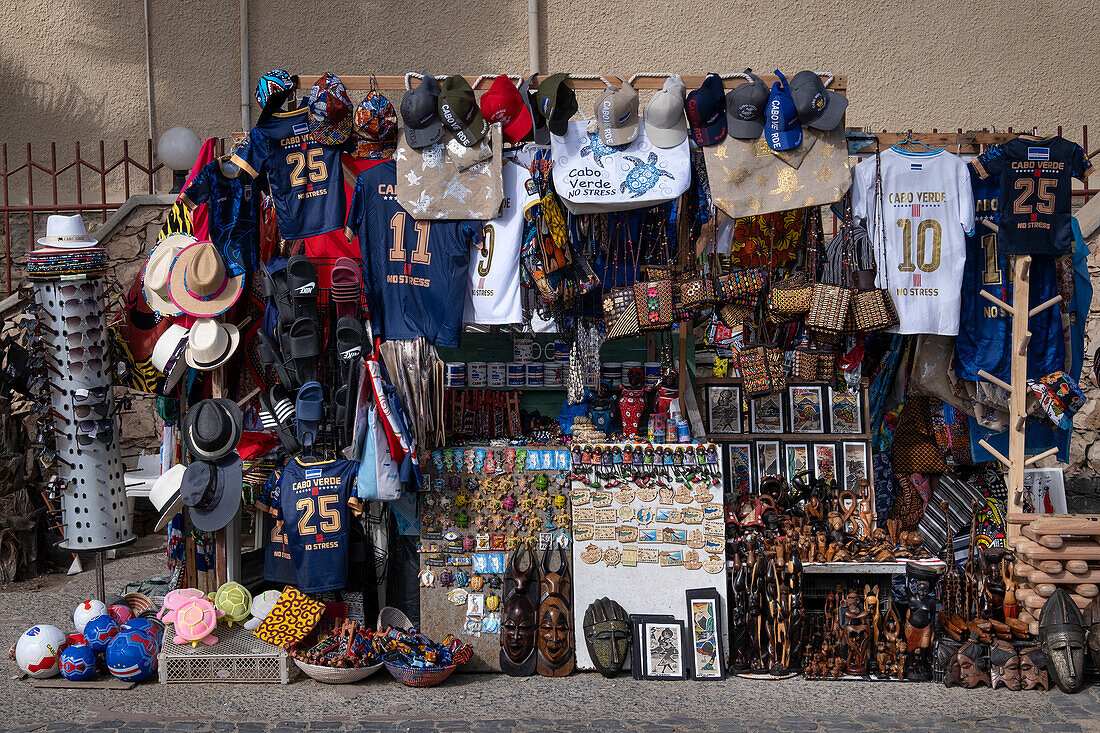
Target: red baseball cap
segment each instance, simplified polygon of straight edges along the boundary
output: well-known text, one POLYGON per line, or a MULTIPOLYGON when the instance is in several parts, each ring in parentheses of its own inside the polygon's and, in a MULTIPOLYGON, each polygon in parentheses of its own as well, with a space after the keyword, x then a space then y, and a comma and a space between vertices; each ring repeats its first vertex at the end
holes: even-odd
POLYGON ((532 117, 517 89, 509 78, 503 74, 496 77, 490 87, 482 96, 480 102, 483 117, 490 123, 501 122, 506 141, 513 144, 517 143, 531 133, 533 126, 532 117))

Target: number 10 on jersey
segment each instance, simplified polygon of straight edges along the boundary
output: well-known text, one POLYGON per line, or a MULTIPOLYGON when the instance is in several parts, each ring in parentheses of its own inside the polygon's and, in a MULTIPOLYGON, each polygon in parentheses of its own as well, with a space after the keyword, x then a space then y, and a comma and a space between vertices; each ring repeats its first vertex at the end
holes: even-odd
POLYGON ((942 225, 934 219, 921 220, 918 224, 914 243, 913 220, 908 218, 897 220, 897 226, 902 229, 902 260, 897 267, 900 272, 914 272, 918 269, 925 273, 935 272, 941 264, 942 225), (914 262, 914 248, 917 256, 914 262))

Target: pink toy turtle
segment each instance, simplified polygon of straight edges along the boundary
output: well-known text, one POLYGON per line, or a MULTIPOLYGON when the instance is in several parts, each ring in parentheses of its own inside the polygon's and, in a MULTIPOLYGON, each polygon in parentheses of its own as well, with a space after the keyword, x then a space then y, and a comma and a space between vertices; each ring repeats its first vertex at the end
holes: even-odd
POLYGON ((203 597, 196 597, 188 600, 176 610, 174 623, 176 635, 173 643, 180 644, 191 643, 195 648, 201 640, 206 645, 217 644, 218 639, 212 635, 217 623, 217 618, 224 613, 217 610, 209 600, 203 597))
POLYGON ((202 591, 194 588, 182 588, 168 592, 166 595, 162 607, 155 618, 171 624, 175 621, 178 609, 182 607, 187 601, 196 598, 201 598, 205 596, 202 591))

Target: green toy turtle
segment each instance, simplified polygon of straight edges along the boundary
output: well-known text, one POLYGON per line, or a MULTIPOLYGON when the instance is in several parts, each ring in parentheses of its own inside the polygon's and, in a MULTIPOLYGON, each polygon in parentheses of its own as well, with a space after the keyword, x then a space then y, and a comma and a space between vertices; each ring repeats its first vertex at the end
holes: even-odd
POLYGON ((252 597, 248 590, 238 582, 229 581, 218 588, 213 598, 213 602, 216 609, 224 614, 224 618, 230 627, 235 622, 243 624, 250 616, 252 597))

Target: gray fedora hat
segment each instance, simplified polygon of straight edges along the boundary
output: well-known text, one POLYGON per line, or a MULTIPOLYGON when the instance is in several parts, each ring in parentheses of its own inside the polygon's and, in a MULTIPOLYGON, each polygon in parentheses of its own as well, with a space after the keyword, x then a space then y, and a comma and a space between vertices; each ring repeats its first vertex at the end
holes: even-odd
POLYGON ((189 508, 193 525, 202 532, 213 532, 223 528, 231 521, 241 507, 243 479, 241 459, 235 451, 215 461, 197 461, 188 465, 183 475, 180 492, 183 504, 189 508))
POLYGON ((230 453, 237 447, 243 432, 243 414, 235 402, 224 398, 203 399, 185 414, 183 422, 183 440, 189 451, 197 458, 207 460, 215 460, 230 453))

